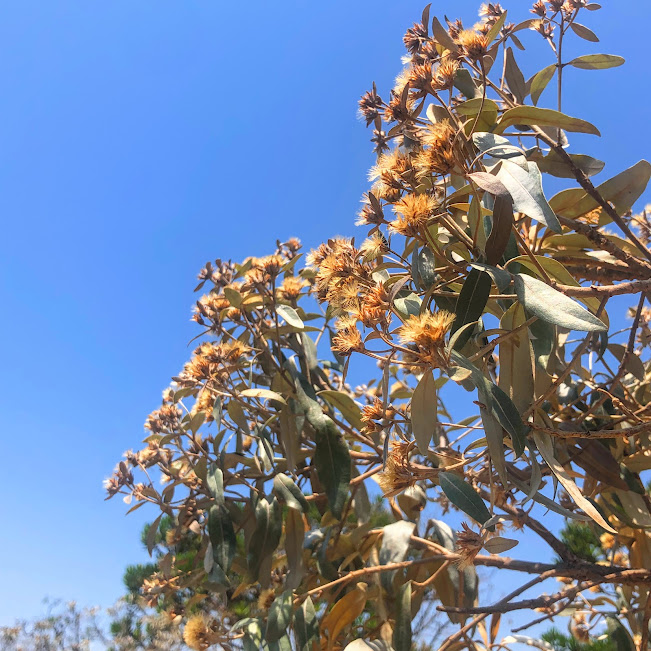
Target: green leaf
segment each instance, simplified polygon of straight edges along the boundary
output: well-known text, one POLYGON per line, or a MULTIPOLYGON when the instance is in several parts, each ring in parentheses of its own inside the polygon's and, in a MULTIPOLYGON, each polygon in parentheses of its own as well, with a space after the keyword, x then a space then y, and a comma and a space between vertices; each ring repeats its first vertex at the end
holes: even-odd
POLYGON ((624 626, 618 618, 608 614, 606 617, 608 631, 607 636, 608 641, 612 643, 613 647, 617 649, 617 651, 636 651, 636 646, 629 632, 624 626))
POLYGON ((497 536, 486 541, 484 547, 489 553, 494 554, 499 554, 509 550, 516 546, 518 543, 518 541, 513 539, 505 538, 497 536))
POLYGON ((239 308, 242 303, 242 297, 240 292, 230 287, 225 287, 223 291, 226 298, 233 307, 239 308))
POLYGON ((556 341, 556 332, 553 325, 541 319, 538 319, 528 326, 532 336, 531 341, 534 350, 536 363, 543 369, 547 368, 548 361, 556 341))
POLYGON ((240 391, 239 395, 243 397, 252 397, 257 398, 274 400, 279 402, 283 404, 287 404, 285 398, 280 394, 274 391, 268 389, 260 388, 251 388, 240 391))
POLYGON ((412 261, 412 275, 415 275, 414 280, 421 289, 427 290, 436 282, 438 275, 435 270, 436 266, 436 261, 435 256, 430 247, 426 246, 421 249, 415 248, 412 261))
POLYGON ((439 480, 441 488, 450 502, 482 526, 484 522, 490 519, 491 515, 482 499, 472 486, 468 484, 456 474, 452 472, 439 472, 439 480))
POLYGON ((318 644, 319 638, 319 627, 315 609, 311 598, 307 597, 297 610, 294 617, 293 628, 296 637, 297 645, 297 651, 313 651, 313 644, 318 644))
POLYGON ((476 172, 467 175, 474 183, 482 189, 496 196, 504 195, 504 194, 508 195, 508 191, 496 175, 485 172, 476 172))
POLYGON ((487 273, 491 276, 492 280, 498 291, 502 293, 507 289, 511 282, 511 275, 509 272, 494 266, 482 263, 472 263, 471 266, 487 273))
POLYGON ((519 104, 523 103, 524 99, 527 95, 525 79, 514 57, 512 47, 507 47, 506 52, 505 77, 510 91, 516 98, 519 104))
POLYGON ((432 32, 436 41, 444 47, 452 52, 458 52, 458 47, 445 28, 441 24, 435 16, 432 21, 432 32))
POLYGON ((503 161, 497 176, 508 190, 513 200, 513 207, 515 211, 523 213, 535 220, 543 222, 550 230, 560 234, 562 230, 559 221, 545 198, 542 187, 542 178, 537 165, 533 162, 528 162, 528 171, 508 161, 503 161))
MULTIPOLYGON (((638 354, 633 351, 627 356, 624 367, 627 372, 630 373, 640 381, 644 381, 646 376, 646 371, 643 363, 638 354)), ((609 344, 607 347, 613 356, 621 363, 626 353, 626 350, 624 346, 620 344, 609 344)))
POLYGON ((543 127, 555 127, 563 129, 567 131, 584 133, 596 135, 600 135, 599 130, 595 126, 584 120, 568 116, 558 111, 543 108, 528 106, 519 106, 508 110, 503 114, 497 129, 497 133, 501 133, 508 127, 514 125, 532 125, 543 127))
MULTIPOLYGON (((532 355, 527 328, 523 328, 499 344, 499 374, 498 385, 511 399, 513 403, 521 414, 531 405, 534 397, 534 378, 532 364, 532 355)), ((527 319, 523 305, 515 301, 501 318, 500 328, 507 331, 511 331, 523 325, 527 319)))
POLYGON ((284 474, 280 473, 275 476, 273 482, 273 490, 275 494, 291 508, 307 513, 309 510, 309 505, 303 493, 291 478, 284 474))
MULTIPOLYGON (((522 166, 526 166, 527 162, 523 151, 518 147, 514 145, 505 137, 493 133, 483 132, 475 132, 472 137, 473 142, 483 155, 487 154, 496 159, 505 159, 522 166)), ((492 194, 498 194, 496 191, 492 194)))
MULTIPOLYGON (((411 542, 411 537, 414 533, 416 524, 402 520, 383 527, 382 544, 379 553, 379 564, 382 565, 401 562, 405 559, 410 548, 411 542)), ((386 590, 390 590, 391 586, 396 570, 388 572, 382 572, 381 579, 382 584, 386 590)))
POLYGON ((522 274, 516 274, 514 280, 514 287, 519 300, 530 313, 550 323, 573 330, 589 332, 607 330, 607 326, 598 318, 589 312, 577 302, 541 281, 530 276, 522 274))
POLYGON ((323 426, 316 429, 315 437, 316 443, 316 449, 314 455, 314 464, 317 470, 319 478, 324 487, 332 513, 335 517, 340 518, 342 514, 343 508, 348 492, 351 475, 351 464, 348 446, 344 437, 337 429, 331 420, 327 419, 323 426))
POLYGON ((533 438, 540 453, 550 469, 567 492, 578 506, 600 526, 610 533, 617 534, 616 530, 605 520, 597 508, 583 495, 573 479, 569 474, 561 463, 555 458, 553 446, 550 436, 534 430, 533 438))
POLYGON ((287 629, 291 622, 292 608, 292 590, 286 590, 273 601, 268 613, 267 625, 265 633, 265 639, 269 642, 275 642, 285 635, 287 629))
POLYGON ((517 409, 509 397, 496 385, 485 377, 479 369, 461 354, 453 350, 450 358, 459 366, 470 371, 473 382, 478 389, 481 397, 485 402, 487 408, 511 437, 515 456, 519 457, 523 452, 525 445, 525 436, 528 429, 523 422, 517 409))
POLYGON ((364 425, 361 419, 361 410, 348 393, 334 390, 323 390, 316 393, 334 408, 338 409, 347 421, 359 429, 363 429, 364 425))
MULTIPOLYGON (((480 406, 480 414, 486 438, 490 459, 498 474, 503 485, 508 485, 508 480, 505 463, 504 444, 504 430, 497 420, 487 408, 480 406)), ((488 404, 488 397, 480 390, 478 393, 479 402, 483 405, 488 404)))
POLYGON ((503 12, 499 18, 492 26, 486 37, 487 43, 489 44, 497 37, 504 25, 507 17, 507 11, 503 11, 503 12))
POLYGON ((404 296, 400 296, 393 301, 396 308, 402 315, 407 317, 410 316, 419 315, 421 307, 422 301, 418 295, 412 292, 404 296))
MULTIPOLYGON (((597 190, 605 200, 613 203, 617 212, 621 214, 631 208, 646 188, 651 178, 651 165, 647 160, 642 160, 598 186, 597 190)), ((590 196, 582 190, 577 188, 572 188, 557 194, 559 204, 563 198, 563 202, 555 212, 569 218, 575 218, 585 214, 599 207, 598 203, 590 196)))
MULTIPOLYGON (((492 284, 490 276, 482 271, 472 267, 465 280, 460 293, 457 299, 455 310, 455 319, 451 328, 451 333, 454 333, 466 324, 478 321, 482 314, 486 305, 492 284)), ((461 349, 471 336, 472 331, 469 331, 465 337, 459 337, 455 344, 455 349, 461 349)))
POLYGON ((291 307, 287 305, 276 305, 276 312, 290 325, 299 329, 304 329, 304 323, 296 311, 291 307))
POLYGON ((604 54, 594 54, 592 55, 586 55, 578 57, 569 62, 568 64, 580 69, 593 70, 606 69, 620 66, 625 63, 625 59, 619 56, 604 54))
POLYGON ((400 587, 396 600, 396 611, 395 624, 392 642, 395 651, 411 651, 412 647, 411 608, 411 581, 408 581, 400 587))
POLYGON ((593 31, 581 24, 575 22, 571 22, 570 26, 574 33, 581 38, 590 42, 599 42, 599 38, 597 36, 593 31))
POLYGON ((462 67, 458 69, 455 76, 454 85, 463 95, 469 99, 472 99, 481 96, 481 92, 467 69, 462 67))
POLYGON ((509 433, 512 441, 514 453, 516 457, 520 456, 524 450, 525 446, 525 436, 528 428, 524 424, 516 407, 508 395, 496 385, 488 380, 484 379, 484 385, 482 389, 484 396, 488 401, 487 406, 492 414, 496 417, 501 426, 509 433))
POLYGON ((489 265, 494 265, 500 261, 509 241, 514 221, 513 210, 513 204, 510 196, 496 196, 494 202, 492 220, 492 227, 485 246, 486 259, 489 265))
POLYGON ((435 381, 431 370, 425 370, 413 393, 411 401, 411 419, 412 431, 417 444, 418 448, 422 454, 426 455, 429 445, 436 430, 437 424, 437 397, 435 381))
POLYGON ((305 572, 303 557, 303 550, 305 542, 305 525, 301 512, 293 508, 288 508, 287 511, 285 525, 285 535, 284 544, 289 572, 285 584, 288 589, 296 589, 300 584, 305 572))
MULTIPOLYGON (((541 171, 560 178, 575 178, 575 174, 569 164, 552 149, 545 157, 541 155, 533 158, 541 171)), ((588 177, 595 175, 602 171, 605 165, 604 162, 589 156, 580 154, 570 154, 570 158, 575 166, 583 172, 588 177)))
POLYGON ((555 63, 544 68, 534 75, 529 84, 532 101, 535 106, 538 102, 540 96, 556 72, 557 67, 555 63))
POLYGON ((282 532, 282 513, 278 502, 275 497, 270 500, 268 496, 258 500, 255 509, 255 518, 256 522, 255 529, 251 537, 247 557, 249 572, 253 581, 260 581, 265 586, 268 582, 268 577, 261 577, 260 573, 264 563, 275 551, 280 541, 282 532))
POLYGON ((208 531, 211 544, 214 563, 218 565, 226 576, 231 566, 236 550, 236 536, 231 517, 224 505, 212 505, 209 510, 208 517, 208 531))

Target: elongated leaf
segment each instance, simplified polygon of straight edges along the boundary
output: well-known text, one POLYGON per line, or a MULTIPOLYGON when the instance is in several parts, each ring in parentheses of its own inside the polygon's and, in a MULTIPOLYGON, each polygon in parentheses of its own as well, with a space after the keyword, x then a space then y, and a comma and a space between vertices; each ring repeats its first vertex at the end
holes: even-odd
MULTIPOLYGON (((563 265, 563 264, 553 258, 545 256, 536 256, 536 260, 541 267, 546 271, 550 278, 562 284, 579 287, 580 285, 563 265)), ((515 258, 509 261, 508 265, 512 265, 517 271, 515 263, 528 269, 536 276, 540 273, 537 266, 533 262, 529 256, 523 255, 515 258)), ((600 304, 600 299, 596 297, 588 297, 583 301, 588 308, 596 312, 599 308, 600 304)), ((607 317, 608 316, 604 315, 604 322, 608 324, 607 317)))
POLYGON ((287 588, 292 589, 298 588, 304 575, 303 548, 305 537, 305 526, 303 518, 300 511, 290 507, 287 511, 285 526, 285 548, 289 573, 286 582, 287 588))
POLYGON ((496 385, 484 378, 484 384, 482 388, 488 401, 488 408, 502 426, 509 434, 511 438, 514 452, 516 457, 520 456, 524 450, 525 446, 525 436, 528 428, 524 424, 516 407, 508 395, 496 385))
POLYGON ((282 514, 278 501, 274 498, 261 498, 255 508, 256 527, 250 541, 247 557, 249 572, 253 581, 258 580, 265 586, 269 578, 260 576, 260 572, 266 559, 270 557, 276 549, 280 541, 282 530, 282 514))
POLYGON ((418 448, 422 454, 426 455, 430 443, 437 427, 437 397, 435 380, 430 370, 426 370, 422 376, 412 395, 411 404, 411 418, 412 432, 416 441, 418 448))
POLYGON ((585 498, 574 481, 570 476, 562 465, 558 462, 554 456, 552 441, 550 437, 534 430, 533 436, 537 447, 545 461, 554 474, 577 505, 598 524, 605 530, 614 534, 618 534, 616 530, 612 528, 590 501, 585 498))
POLYGON ((598 318, 589 312, 578 303, 545 283, 530 276, 522 274, 516 274, 514 280, 514 287, 519 300, 530 313, 550 323, 573 330, 590 332, 607 330, 607 326, 598 318))
POLYGON ((319 627, 315 609, 311 598, 307 597, 297 610, 294 616, 293 628, 297 642, 297 651, 313 651, 313 643, 318 645, 319 639, 319 627))
POLYGON ((286 631, 291 622, 292 608, 292 590, 286 590, 274 600, 269 610, 265 637, 268 642, 276 642, 286 634, 286 631))
POLYGON ((277 305, 276 308, 277 313, 290 325, 300 329, 304 329, 304 323, 294 308, 287 305, 277 305))
POLYGON ((414 252, 414 257, 412 263, 412 273, 416 273, 418 280, 414 279, 420 288, 427 290, 435 283, 439 275, 435 272, 436 264, 435 255, 428 246, 424 246, 420 251, 416 248, 414 252))
POLYGON ((396 612, 395 625, 393 635, 393 647, 395 651, 411 651, 412 647, 411 608, 411 580, 402 585, 398 593, 396 601, 396 612))
POLYGON ((494 159, 507 160, 517 164, 526 166, 527 161, 523 151, 509 140, 503 136, 492 133, 484 132, 475 132, 472 137, 473 142, 481 153, 489 156, 494 159))
POLYGON ((503 12, 497 21, 493 24, 486 37, 488 45, 498 36, 505 23, 507 16, 507 11, 503 11, 503 12))
POLYGON ((410 543, 410 538, 413 534, 415 529, 415 524, 410 522, 403 521, 400 521, 384 526, 382 530, 382 543, 379 554, 379 560, 381 565, 392 563, 400 562, 404 560, 409 549, 410 543))
POLYGON ((509 550, 516 546, 519 542, 516 540, 507 538, 499 537, 495 537, 486 541, 484 547, 489 553, 494 554, 499 554, 509 550))
POLYGON ((316 450, 314 456, 314 462, 320 480, 324 486, 331 511, 337 518, 341 517, 344 505, 348 492, 351 475, 351 464, 348 446, 344 437, 336 428, 329 418, 327 423, 316 431, 316 450))
MULTIPOLYGON (((646 188, 651 178, 651 164, 644 159, 598 186, 597 190, 605 200, 613 203, 617 212, 621 214, 631 208, 646 188)), ((557 213, 570 218, 576 218, 599 207, 598 203, 590 196, 584 192, 574 188, 558 194, 564 199, 561 209, 557 213)))
MULTIPOLYGON (((532 363, 532 355, 527 328, 523 328, 502 342, 499 347, 499 373, 498 386, 509 396, 520 413, 524 412, 532 403, 534 395, 534 381, 532 363)), ((505 330, 510 331, 522 326, 527 319, 524 308, 521 303, 514 303, 501 318, 500 327, 505 330)))
POLYGON ((439 481, 442 489, 448 499, 458 508, 476 521, 477 523, 482 524, 488 520, 491 516, 483 500, 475 490, 461 478, 456 474, 452 472, 439 472, 439 481))
POLYGON ((490 173, 484 172, 477 172, 467 175, 471 180, 482 189, 496 196, 505 194, 508 195, 508 190, 496 176, 490 173))
POLYGON ((360 582, 356 584, 354 589, 347 593, 335 603, 331 610, 327 613, 323 620, 322 625, 328 632, 328 651, 332 651, 339 636, 363 611, 367 598, 367 584, 360 582))
POLYGON ((500 180, 507 188, 513 200, 513 207, 515 211, 521 212, 535 220, 543 222, 550 230, 561 234, 562 230, 559 221, 545 198, 542 187, 542 180, 539 169, 535 163, 529 161, 527 170, 508 161, 504 161, 497 175, 500 180))
POLYGON ((285 398, 277 392, 262 388, 249 388, 241 391, 239 395, 245 397, 251 397, 274 400, 284 404, 286 404, 285 398))
POLYGON ((619 56, 606 54, 595 54, 591 55, 586 55, 578 57, 570 61, 569 64, 577 68, 589 70, 595 70, 611 68, 620 66, 625 63, 625 59, 619 56))
POLYGON ((509 241, 514 220, 513 215, 513 204, 510 196, 496 196, 494 201, 492 221, 492 227, 485 247, 486 259, 489 265, 495 265, 500 261, 509 241))
POLYGON ((297 376, 296 389, 296 398, 309 423, 314 430, 316 447, 313 459, 320 480, 324 486, 332 514, 340 518, 348 492, 351 475, 351 463, 348 445, 343 435, 328 416, 323 413, 321 405, 315 400, 316 396, 312 387, 306 379, 289 366, 288 369, 297 376))
POLYGON ((533 104, 537 104, 540 96, 556 72, 556 64, 553 64, 544 68, 534 75, 530 83, 530 91, 533 104))
MULTIPOLYGON (((490 459, 498 474, 503 485, 508 485, 508 479, 505 462, 504 445, 504 430, 497 420, 487 408, 480 406, 480 414, 486 438, 490 459)), ((488 398, 480 390, 478 396, 480 402, 484 405, 488 402, 488 398)))
POLYGON ((599 39, 595 33, 591 30, 585 26, 579 23, 575 22, 571 22, 570 26, 574 33, 581 38, 590 42, 599 42, 599 39))
POLYGON ((309 505, 303 493, 291 478, 282 473, 275 476, 273 482, 273 490, 275 494, 291 508, 295 509, 306 514, 309 510, 309 505))
MULTIPOLYGON (((644 381, 646 374, 646 370, 643 363, 638 354, 633 351, 626 359, 626 362, 624 368, 639 380, 644 381)), ((624 358, 626 350, 624 346, 620 344, 609 344, 607 347, 610 352, 614 355, 617 360, 621 363, 624 358)))
POLYGON ((223 505, 214 505, 210 507, 208 517, 208 531, 212 547, 214 563, 218 564, 225 574, 227 574, 231 566, 236 550, 236 537, 231 516, 223 505))
POLYGON ((432 20, 432 32, 436 41, 444 47, 452 52, 458 52, 458 47, 445 28, 441 24, 435 16, 432 20))
POLYGON ((506 61, 505 76, 509 89, 517 99, 518 103, 522 103, 527 94, 525 80, 523 74, 518 65, 513 54, 513 49, 509 46, 506 50, 506 61))
POLYGON ((543 108, 528 106, 519 106, 508 110, 503 114, 497 129, 497 133, 501 133, 508 127, 514 125, 533 125, 543 127, 555 127, 563 129, 567 131, 584 133, 596 135, 600 135, 599 130, 595 126, 584 120, 568 116, 558 111, 543 108))
MULTIPOLYGON (((486 305, 492 284, 489 275, 473 267, 465 280, 457 301, 455 309, 455 318, 450 331, 454 333, 466 324, 478 321, 482 314, 486 305)), ((455 345, 456 349, 461 349, 471 336, 472 330, 464 337, 459 337, 455 345)))
POLYGON ((507 289, 511 282, 512 277, 509 272, 491 265, 480 263, 472 263, 472 267, 481 270, 490 275, 498 291, 503 292, 507 289))
MULTIPOLYGON (((557 154, 555 150, 551 150, 546 156, 540 156, 533 159, 538 166, 541 172, 550 174, 559 178, 575 178, 575 174, 569 164, 557 154)), ((579 169, 588 177, 595 175, 602 171, 605 165, 604 162, 586 155, 578 154, 570 154, 570 158, 573 164, 579 169)))
POLYGON ((364 424, 361 419, 361 410, 348 393, 334 390, 323 390, 317 394, 332 406, 339 410, 347 421, 359 429, 363 428, 364 424))
POLYGON ((451 354, 451 361, 470 372, 473 383, 478 389, 486 407, 511 437, 516 458, 524 451, 525 443, 525 438, 528 428, 523 422, 517 409, 509 397, 497 386, 485 377, 479 369, 461 354, 453 350, 451 354))

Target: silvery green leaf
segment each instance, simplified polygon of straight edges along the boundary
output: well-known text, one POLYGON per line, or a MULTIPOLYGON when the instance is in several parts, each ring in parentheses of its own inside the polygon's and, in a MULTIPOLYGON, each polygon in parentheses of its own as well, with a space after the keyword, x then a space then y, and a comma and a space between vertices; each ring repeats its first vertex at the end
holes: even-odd
POLYGON ((541 221, 551 230, 557 233, 561 233, 561 227, 557 217, 547 202, 542 189, 542 178, 536 163, 529 162, 527 171, 509 161, 504 160, 497 175, 501 182, 505 185, 512 197, 514 210, 525 214, 534 220, 541 221))
POLYGON ((540 280, 524 274, 516 274, 514 278, 515 290, 519 300, 530 313, 549 323, 573 330, 589 332, 607 330, 607 326, 599 319, 578 303, 540 280))

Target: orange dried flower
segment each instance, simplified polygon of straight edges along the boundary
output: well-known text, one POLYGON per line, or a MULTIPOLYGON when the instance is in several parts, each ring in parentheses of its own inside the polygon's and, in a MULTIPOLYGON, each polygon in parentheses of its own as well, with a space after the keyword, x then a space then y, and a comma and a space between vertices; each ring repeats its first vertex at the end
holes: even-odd
POLYGON ((442 309, 434 313, 426 313, 418 316, 412 315, 398 330, 398 335, 401 342, 408 345, 415 345, 418 351, 417 355, 420 360, 429 364, 435 368, 446 368, 449 363, 449 355, 446 349, 445 338, 455 318, 453 314, 442 309))

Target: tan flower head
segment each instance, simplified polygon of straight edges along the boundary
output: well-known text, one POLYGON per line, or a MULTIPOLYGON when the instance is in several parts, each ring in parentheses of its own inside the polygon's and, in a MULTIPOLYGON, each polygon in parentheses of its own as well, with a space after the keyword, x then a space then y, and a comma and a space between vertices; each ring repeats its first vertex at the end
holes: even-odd
POLYGON ((396 219, 390 222, 389 226, 392 231, 409 237, 414 237, 418 236, 427 224, 429 218, 433 213, 437 206, 436 200, 431 196, 427 194, 407 194, 399 202, 394 205, 394 210, 398 215, 396 219))
POLYGON ((433 368, 446 368, 449 363, 449 356, 446 350, 445 338, 455 318, 454 314, 442 310, 432 313, 426 313, 418 316, 412 315, 398 330, 399 339, 404 344, 416 346, 418 358, 423 362, 430 364, 433 368))
POLYGON ((378 476, 378 483, 385 497, 393 497, 407 488, 414 485, 418 481, 419 477, 413 473, 408 460, 409 452, 411 448, 410 444, 402 442, 394 442, 387 457, 385 468, 378 476))
POLYGON ((463 522, 461 524, 463 531, 457 533, 456 552, 460 554, 460 558, 457 562, 458 569, 464 569, 472 565, 476 556, 482 548, 485 540, 481 534, 471 530, 467 523, 463 522))
POLYGON ((486 54, 488 46, 488 41, 486 36, 473 30, 464 30, 459 33, 457 40, 463 51, 469 59, 476 60, 481 58, 486 54))
POLYGON ((183 638, 188 647, 196 651, 203 651, 217 642, 220 638, 217 623, 213 620, 202 614, 198 614, 191 617, 186 623, 183 634, 183 638))

